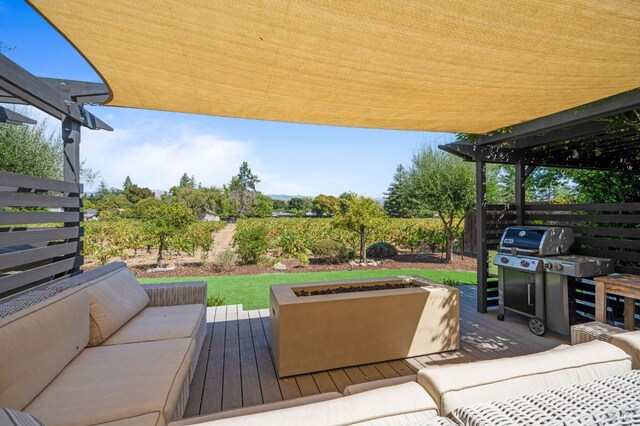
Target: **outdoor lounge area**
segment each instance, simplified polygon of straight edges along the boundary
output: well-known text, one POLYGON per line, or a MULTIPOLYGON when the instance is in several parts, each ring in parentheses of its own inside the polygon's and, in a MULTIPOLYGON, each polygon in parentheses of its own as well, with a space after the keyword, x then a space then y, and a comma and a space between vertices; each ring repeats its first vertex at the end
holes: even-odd
MULTIPOLYGON (((13 107, 28 105, 61 122, 62 180, 0 170, 0 426, 238 426, 242 425, 381 426, 640 425, 640 198, 613 202, 530 202, 527 186, 537 168, 552 168, 614 173, 620 183, 640 173, 640 4, 632 2, 520 2, 400 1, 372 7, 365 1, 341 3, 275 1, 268 7, 258 2, 142 1, 134 7, 126 0, 103 1, 28 0, 29 6, 75 47, 104 83, 38 77, 0 52, 0 125, 17 126, 35 124, 13 107), (227 302, 197 275, 149 285, 115 256, 105 256, 103 265, 87 269, 84 250, 81 130, 113 131, 112 127, 93 114, 95 105, 171 112, 321 125, 456 133, 456 141, 437 147, 476 171, 469 206, 455 219, 434 211, 432 219, 465 221, 460 254, 476 260, 476 285, 389 273, 387 277, 334 282, 291 282, 262 287, 270 294, 268 309, 253 309, 227 302), (507 204, 489 204, 488 174, 491 164, 508 165, 514 171, 507 204)), ((362 262, 350 268, 366 268, 365 225, 357 231, 362 262)), ((451 249, 452 235, 442 244, 451 249)))

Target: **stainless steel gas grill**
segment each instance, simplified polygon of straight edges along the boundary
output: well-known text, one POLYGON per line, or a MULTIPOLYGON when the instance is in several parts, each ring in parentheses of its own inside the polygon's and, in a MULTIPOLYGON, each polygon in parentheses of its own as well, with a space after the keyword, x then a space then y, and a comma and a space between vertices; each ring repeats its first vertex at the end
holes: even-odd
POLYGON ((573 287, 575 278, 591 277, 605 275, 614 272, 614 260, 567 254, 574 241, 574 235, 571 228, 559 227, 522 227, 509 227, 504 231, 494 264, 498 266, 499 294, 499 309, 498 320, 504 320, 505 311, 513 311, 530 317, 529 328, 535 335, 543 335, 548 329, 565 335, 569 334, 572 321, 571 308, 574 302, 573 287))

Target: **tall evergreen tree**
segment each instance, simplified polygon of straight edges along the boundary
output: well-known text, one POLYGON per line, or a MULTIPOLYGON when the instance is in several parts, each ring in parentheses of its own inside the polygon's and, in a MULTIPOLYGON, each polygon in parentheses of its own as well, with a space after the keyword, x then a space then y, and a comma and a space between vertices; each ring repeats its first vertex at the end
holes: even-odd
POLYGON ((129 187, 134 184, 133 183, 130 177, 130 176, 127 175, 123 184, 123 190, 126 191, 128 187, 129 187))
POLYGON ((413 216, 412 200, 409 195, 408 188, 408 181, 409 173, 401 164, 397 166, 392 182, 385 194, 385 196, 383 207, 387 214, 392 217, 409 217, 413 216))

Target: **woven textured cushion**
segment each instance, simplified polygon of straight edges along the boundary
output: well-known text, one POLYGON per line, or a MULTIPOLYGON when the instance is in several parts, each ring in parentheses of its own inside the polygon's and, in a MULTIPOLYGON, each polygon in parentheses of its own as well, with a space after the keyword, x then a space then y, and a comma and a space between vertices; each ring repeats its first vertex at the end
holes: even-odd
POLYGON ((90 332, 89 346, 99 345, 137 314, 149 303, 149 297, 130 270, 124 268, 102 276, 88 283, 86 288, 89 294, 90 332))
POLYGON ((206 314, 206 308, 202 305, 176 305, 178 306, 150 307, 144 309, 101 344, 108 345, 179 338, 190 337, 195 338, 201 322, 206 314))
POLYGON ((640 401, 640 371, 636 370, 625 374, 612 376, 536 393, 458 408, 452 414, 452 418, 461 424, 472 426, 548 425, 552 426, 569 425, 637 425, 640 420, 638 405, 640 401))
POLYGON ((352 425, 404 414, 425 412, 423 417, 428 415, 432 418, 436 416, 436 407, 434 402, 424 390, 416 383, 405 383, 397 385, 321 402, 238 417, 216 420, 211 422, 203 421, 198 417, 194 417, 189 424, 204 426, 209 424, 217 426, 245 426, 250 425, 271 426, 294 425, 316 426, 337 425, 352 425))
POLYGON ((182 385, 188 378, 190 361, 195 355, 195 342, 192 338, 177 339, 87 348, 68 365, 43 392, 39 395, 23 410, 38 417, 49 426, 67 426, 96 424, 161 412, 165 424, 171 420, 182 390, 182 385))
POLYGON ((627 332, 613 336, 610 343, 620 348, 630 355, 632 359, 632 369, 640 369, 640 330, 637 331, 627 332))
POLYGON ((89 338, 89 310, 86 292, 76 289, 70 289, 0 320, 0 406, 21 410, 35 398, 86 346, 89 338))
POLYGON ((19 411, 4 408, 0 408, 0 425, 13 426, 46 426, 36 418, 26 413, 19 411))
POLYGON ((447 415, 459 407, 514 395, 531 393, 593 379, 626 372, 632 368, 629 356, 617 347, 601 341, 594 341, 571 347, 525 356, 424 369, 418 372, 418 382, 425 388, 438 404, 440 415, 447 415))

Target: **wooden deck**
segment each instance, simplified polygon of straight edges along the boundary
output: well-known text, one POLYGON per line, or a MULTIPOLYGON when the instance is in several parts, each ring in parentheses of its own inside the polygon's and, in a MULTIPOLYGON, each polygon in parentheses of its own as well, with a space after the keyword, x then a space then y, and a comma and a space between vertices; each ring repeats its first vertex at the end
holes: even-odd
POLYGON ((538 337, 527 331, 526 318, 510 313, 505 322, 496 321, 496 313, 481 314, 476 311, 476 288, 471 286, 461 288, 461 349, 456 351, 307 374, 280 379, 276 375, 269 347, 269 309, 244 311, 240 305, 224 306, 208 309, 208 331, 206 340, 199 358, 196 372, 190 388, 190 398, 186 408, 185 417, 327 392, 342 391, 347 385, 413 374, 419 369, 453 363, 459 363, 529 354, 546 350, 563 343, 568 343, 568 339, 550 333, 544 337, 538 337))

